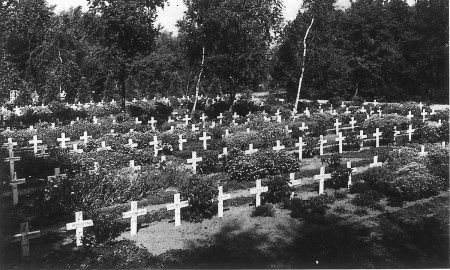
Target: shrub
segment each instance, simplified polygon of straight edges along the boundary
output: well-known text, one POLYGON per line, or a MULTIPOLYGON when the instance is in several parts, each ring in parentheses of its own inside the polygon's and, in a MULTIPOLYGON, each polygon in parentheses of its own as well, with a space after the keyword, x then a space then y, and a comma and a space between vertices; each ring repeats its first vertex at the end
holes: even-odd
POLYGON ((333 209, 334 211, 334 212, 342 214, 344 214, 348 213, 348 212, 344 206, 342 205, 340 205, 338 206, 333 209))
POLYGON ((433 148, 428 151, 427 159, 426 160, 426 165, 430 173, 445 180, 446 181, 443 182, 447 184, 443 187, 448 189, 449 173, 450 175, 449 168, 450 161, 449 158, 449 153, 447 149, 437 148, 433 148))
POLYGON ((367 209, 359 207, 354 211, 354 213, 355 215, 360 216, 364 216, 368 214, 368 213, 367 209))
POLYGON ((194 175, 186 180, 180 187, 180 191, 181 195, 189 201, 189 205, 183 212, 183 217, 187 220, 195 222, 199 222, 203 219, 212 217, 215 213, 216 209, 215 204, 215 200, 218 195, 218 190, 216 187, 216 183, 213 182, 211 178, 194 175))
POLYGON ((359 136, 359 131, 355 130, 356 131, 351 131, 347 133, 346 134, 345 143, 347 150, 358 150, 360 149, 361 139, 357 136, 359 136))
MULTIPOLYGON (((439 141, 439 137, 438 129, 435 127, 430 126, 425 122, 426 123, 419 121, 415 122, 416 126, 415 130, 412 136, 413 141, 416 141, 421 144, 426 143, 434 143, 439 141)), ((448 132, 447 135, 448 137, 448 132)))
POLYGON ((252 217, 256 217, 260 216, 261 217, 273 217, 275 213, 275 209, 274 209, 273 205, 269 204, 264 204, 266 205, 261 205, 255 208, 252 213, 251 216, 252 217))
POLYGON ((268 184, 268 191, 263 193, 262 194, 262 201, 268 202, 271 203, 279 203, 290 198, 290 196, 293 190, 289 185, 289 183, 288 179, 284 176, 273 176, 275 177, 270 177, 268 184))
POLYGON ((379 205, 379 200, 381 199, 382 195, 382 194, 376 191, 372 190, 369 190, 362 193, 356 195, 351 201, 352 204, 361 207, 369 207, 375 209, 381 209, 381 205, 379 205))
POLYGON ((304 200, 295 198, 291 200, 291 217, 295 218, 304 217, 310 215, 322 215, 331 207, 327 204, 330 204, 334 202, 334 198, 326 194, 323 194, 318 196, 308 198, 308 200, 304 200))
POLYGON ((376 167, 367 169, 363 174, 362 177, 369 186, 378 190, 382 192, 387 192, 385 191, 389 189, 389 184, 394 178, 394 173, 390 170, 387 168, 383 166, 384 167, 376 167))
POLYGON ((368 183, 366 182, 355 182, 350 186, 350 190, 349 191, 351 194, 362 193, 367 191, 370 190, 370 187, 368 183))
POLYGON ((203 150, 198 153, 198 156, 202 156, 202 160, 199 164, 197 168, 198 172, 202 174, 207 174, 219 172, 221 168, 220 167, 218 155, 219 153, 218 151, 210 150, 203 150))
POLYGON ((336 191, 333 196, 338 200, 341 200, 347 198, 347 192, 343 191, 336 191))
MULTIPOLYGON (((438 129, 437 127, 438 138, 440 141, 444 141, 448 143, 449 141, 449 121, 445 120, 446 121, 443 121, 441 126, 438 129)), ((447 116, 448 118, 448 115, 447 116)))
POLYGON ((257 161, 260 168, 263 168, 266 173, 270 175, 279 175, 279 174, 295 172, 300 170, 300 163, 298 159, 292 155, 284 151, 280 151, 265 150, 259 151, 253 155, 255 160, 257 161))
POLYGON ((93 228, 93 232, 95 237, 95 243, 100 243, 104 242, 108 240, 112 240, 119 236, 129 226, 125 223, 118 222, 122 219, 122 214, 118 210, 108 213, 104 213, 98 210, 92 210, 87 213, 86 217, 92 219, 94 224, 93 228))
POLYGON ((306 145, 304 146, 303 151, 303 157, 306 158, 312 157, 318 154, 319 153, 319 149, 316 149, 316 147, 318 143, 319 138, 317 137, 307 136, 304 141, 306 145))
POLYGON ((259 166, 259 164, 255 158, 251 155, 242 155, 242 153, 237 151, 232 151, 224 158, 225 170, 230 176, 230 180, 241 181, 255 181, 268 173, 265 170, 259 166))
POLYGON ((326 162, 328 164, 328 168, 332 171, 330 180, 326 182, 328 186, 330 186, 335 189, 343 188, 348 186, 348 177, 352 171, 352 169, 344 167, 341 163, 341 156, 338 154, 333 154, 329 159, 323 158, 322 157, 322 162, 326 162))

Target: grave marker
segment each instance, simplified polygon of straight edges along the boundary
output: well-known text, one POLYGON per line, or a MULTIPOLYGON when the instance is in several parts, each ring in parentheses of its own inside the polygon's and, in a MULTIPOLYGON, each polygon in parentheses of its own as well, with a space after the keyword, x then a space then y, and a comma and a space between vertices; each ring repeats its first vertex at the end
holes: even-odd
MULTIPOLYGON (((290 173, 290 179, 289 183, 288 183, 290 187, 295 187, 293 186, 301 185, 301 179, 297 179, 296 181, 295 176, 295 171, 294 173, 290 173)), ((293 199, 294 197, 294 193, 292 190, 291 197, 289 198, 293 199)))
POLYGON ((382 166, 382 162, 378 162, 378 156, 374 156, 373 159, 373 163, 370 163, 369 166, 371 168, 376 167, 380 167, 382 166))
POLYGON ((207 150, 207 140, 211 139, 211 136, 207 136, 205 131, 204 133, 203 131, 203 136, 198 138, 200 139, 199 140, 203 141, 203 149, 206 150, 207 150))
POLYGON ((422 122, 425 122, 426 120, 426 115, 428 115, 428 114, 424 108, 421 114, 422 116, 422 122))
POLYGON ((12 139, 13 138, 8 138, 7 141, 7 143, 3 143, 4 146, 7 146, 8 151, 9 150, 13 150, 14 146, 17 146, 18 145, 17 142, 13 142, 12 139))
POLYGON ((187 207, 189 205, 187 200, 185 201, 180 201, 180 194, 178 193, 176 194, 174 194, 174 203, 166 205, 167 209, 168 210, 175 210, 175 226, 181 226, 181 208, 187 207))
POLYGON ((187 114, 186 114, 184 118, 181 120, 185 121, 185 126, 188 126, 189 124, 189 120, 190 122, 191 118, 189 118, 187 114))
POLYGON ((423 144, 421 147, 421 153, 420 151, 419 156, 425 156, 429 153, 427 152, 425 152, 425 147, 423 144))
POLYGON ((193 123, 192 126, 191 130, 193 131, 191 132, 195 132, 199 130, 201 129, 196 127, 196 124, 193 123))
POLYGON ((323 139, 323 135, 320 135, 319 144, 320 142, 319 152, 320 156, 323 156, 323 151, 324 153, 323 148, 324 144, 327 143, 327 142, 328 141, 323 139))
POLYGON ((219 193, 218 194, 218 217, 223 217, 223 201, 231 198, 231 194, 223 194, 223 188, 224 187, 220 186, 218 188, 219 193))
POLYGON ((197 154, 194 150, 192 153, 192 157, 191 159, 187 159, 187 163, 191 164, 192 162, 192 166, 193 174, 197 174, 196 173, 197 162, 201 162, 202 161, 202 157, 197 157, 197 154))
POLYGON ((135 161, 134 160, 130 160, 129 163, 129 167, 135 171, 137 171, 135 170, 139 171, 141 170, 141 166, 139 165, 135 165, 135 161))
POLYGON ((83 149, 78 149, 77 144, 78 143, 74 143, 73 146, 72 144, 73 150, 70 150, 70 152, 76 154, 80 154, 84 152, 83 149))
POLYGON ((153 141, 152 141, 148 144, 151 146, 153 146, 154 150, 154 156, 156 157, 158 154, 159 149, 158 146, 158 141, 157 136, 153 136, 153 141))
POLYGON ((14 155, 14 151, 10 149, 9 152, 9 157, 4 159, 4 162, 9 162, 10 168, 10 177, 12 181, 14 174, 15 171, 14 166, 14 162, 19 161, 22 159, 19 157, 15 157, 14 155))
POLYGON ((179 136, 179 140, 178 138, 179 146, 179 150, 182 151, 183 151, 183 143, 188 141, 186 140, 188 139, 185 139, 181 138, 184 136, 180 135, 179 136))
POLYGON ((373 134, 373 135, 376 139, 376 148, 380 147, 379 146, 379 139, 382 134, 383 133, 379 131, 379 128, 376 128, 376 132, 374 133, 373 134))
POLYGON ((366 137, 368 136, 363 134, 363 130, 361 128, 360 132, 360 136, 359 134, 358 137, 361 141, 360 148, 361 150, 363 147, 364 139, 368 138, 366 137))
POLYGON ((411 112, 410 110, 407 116, 406 116, 408 119, 409 120, 413 119, 411 118, 415 116, 411 114, 411 112))
POLYGON ((83 220, 82 211, 78 211, 80 212, 75 212, 75 222, 66 224, 66 230, 76 230, 76 244, 77 246, 81 246, 82 244, 83 230, 84 227, 88 227, 93 226, 93 221, 91 220, 83 220))
POLYGON ((135 119, 135 123, 136 125, 141 124, 142 124, 142 121, 139 120, 137 116, 135 119))
POLYGON ((14 205, 18 204, 18 185, 23 184, 25 184, 25 179, 17 179, 17 174, 18 173, 14 172, 11 183, 9 184, 12 186, 13 204, 14 205))
POLYGON ((137 143, 133 143, 133 139, 131 138, 129 138, 128 141, 128 143, 123 146, 125 146, 131 148, 135 148, 139 145, 137 143))
POLYGON ((14 242, 21 242, 21 249, 22 257, 26 257, 30 256, 30 248, 29 239, 33 239, 41 236, 41 235, 40 231, 37 231, 29 232, 29 229, 28 222, 24 222, 26 223, 21 223, 20 228, 21 228, 20 233, 13 236, 12 235, 13 241, 14 242))
POLYGON ((339 144, 339 153, 341 154, 343 151, 342 152, 343 148, 342 142, 346 139, 344 138, 347 138, 342 136, 342 132, 339 132, 339 135, 336 139, 335 137, 335 142, 336 140, 339 144))
POLYGON ((301 127, 299 127, 299 130, 304 131, 309 128, 304 124, 306 123, 302 122, 301 127))
POLYGON ((123 213, 122 218, 126 219, 127 218, 131 218, 130 225, 130 232, 131 236, 133 236, 137 234, 137 220, 138 216, 141 216, 147 214, 147 210, 146 208, 138 209, 137 202, 138 201, 132 201, 131 204, 131 210, 123 213))
POLYGON ((257 152, 258 150, 259 149, 254 149, 253 146, 253 144, 249 144, 249 149, 244 151, 245 156, 246 155, 250 155, 257 152))
POLYGON ((303 138, 301 137, 299 137, 299 142, 294 144, 296 145, 294 146, 299 147, 299 160, 303 160, 302 159, 303 146, 306 146, 306 143, 303 143, 303 138))
POLYGON ((66 174, 60 174, 60 168, 54 168, 54 175, 48 176, 47 177, 48 181, 51 181, 51 179, 55 179, 59 176, 64 176, 65 178, 66 174))
POLYGON ((86 131, 84 131, 83 136, 80 136, 80 140, 83 140, 84 146, 86 146, 89 138, 92 138, 92 136, 88 136, 86 131))
POLYGON ((348 123, 351 125, 351 129, 354 130, 354 129, 356 122, 354 119, 354 117, 351 117, 351 121, 348 123))
POLYGON ((111 150, 111 146, 106 146, 106 142, 104 141, 101 142, 101 147, 100 147, 96 149, 98 151, 96 152, 103 151, 107 151, 111 150))
POLYGON ((314 180, 320 180, 319 185, 319 195, 323 194, 324 192, 324 180, 327 179, 331 178, 331 174, 325 174, 325 167, 321 167, 320 170, 320 174, 314 176, 314 180))
POLYGON ((158 121, 153 118, 155 117, 151 117, 151 119, 148 123, 152 124, 151 125, 152 130, 155 131, 155 125, 157 122, 158 121))
POLYGON ((222 125, 222 120, 224 117, 221 112, 220 115, 216 118, 220 120, 219 121, 220 125, 222 125))
POLYGON ((400 131, 397 131, 397 126, 394 126, 394 135, 393 133, 394 140, 394 144, 395 142, 397 137, 400 135, 400 131))
POLYGON ((275 151, 279 151, 285 149, 285 147, 283 144, 282 146, 279 140, 276 141, 276 146, 273 147, 274 152, 275 151))
POLYGON ((222 158, 224 156, 228 155, 227 147, 224 147, 223 149, 223 153, 218 155, 218 158, 222 158))
POLYGON ((37 154, 38 150, 38 144, 43 142, 41 141, 43 140, 39 140, 37 139, 37 135, 33 135, 33 140, 31 140, 30 139, 29 144, 33 144, 33 150, 34 154, 37 154))
POLYGON ((268 187, 267 186, 263 187, 261 185, 261 179, 257 179, 259 180, 256 180, 256 187, 250 189, 250 193, 253 195, 256 195, 256 202, 255 206, 258 207, 261 203, 261 194, 262 192, 266 192, 268 191, 268 187))
POLYGON ((65 135, 64 131, 62 134, 61 132, 61 137, 56 139, 58 140, 56 141, 60 142, 61 142, 61 143, 60 147, 64 149, 66 148, 66 142, 69 142, 70 140, 70 138, 66 138, 65 135))
POLYGON ((348 161, 347 164, 347 169, 351 169, 351 170, 348 177, 348 190, 352 184, 352 173, 356 172, 357 170, 357 168, 352 168, 351 165, 351 161, 348 161))
POLYGON ((415 129, 412 129, 412 125, 409 125, 409 129, 407 131, 409 137, 409 141, 411 141, 412 135, 414 133, 415 129))

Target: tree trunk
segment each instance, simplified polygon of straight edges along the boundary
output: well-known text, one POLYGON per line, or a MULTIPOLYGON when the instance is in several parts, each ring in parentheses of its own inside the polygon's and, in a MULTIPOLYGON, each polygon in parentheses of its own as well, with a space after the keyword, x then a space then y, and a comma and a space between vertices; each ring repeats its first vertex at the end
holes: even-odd
POLYGON ((359 88, 359 82, 357 82, 355 88, 355 92, 353 96, 353 98, 354 100, 357 96, 359 88))
POLYGON ((305 34, 303 41, 304 46, 302 63, 301 74, 299 81, 299 83, 297 95, 294 108, 294 112, 297 113, 298 103, 299 103, 301 87, 304 74, 305 67, 306 49, 307 49, 306 42, 307 37, 310 30, 313 24, 314 20, 314 18, 312 18, 311 23, 308 28, 305 34))
POLYGON ((121 88, 121 107, 123 112, 125 112, 126 100, 126 87, 125 83, 126 75, 126 69, 125 64, 122 64, 121 67, 119 79, 119 81, 121 88))
POLYGON ((202 58, 200 74, 199 74, 197 83, 196 88, 195 97, 195 101, 193 106, 192 113, 195 111, 197 102, 198 101, 199 91, 200 84, 201 78, 201 76, 203 72, 204 63, 205 53, 205 47, 203 46, 202 58))

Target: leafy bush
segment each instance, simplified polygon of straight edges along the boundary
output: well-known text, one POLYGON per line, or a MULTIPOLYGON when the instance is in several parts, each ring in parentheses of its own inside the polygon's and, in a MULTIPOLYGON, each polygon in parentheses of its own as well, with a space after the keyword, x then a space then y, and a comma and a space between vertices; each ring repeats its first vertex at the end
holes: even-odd
POLYGON ((255 208, 252 213, 251 216, 252 217, 258 217, 256 216, 265 217, 273 217, 275 213, 275 209, 274 209, 273 205, 269 204, 264 204, 266 205, 261 205, 255 208))
MULTIPOLYGON (((439 130, 435 127, 430 126, 425 122, 417 121, 415 130, 412 136, 413 141, 416 141, 421 144, 426 143, 434 143, 439 141, 440 137, 438 131, 439 130)), ((448 138, 448 134, 447 132, 447 136, 448 138)))
POLYGON ((369 207, 377 210, 381 210, 383 208, 382 207, 379 203, 380 198, 381 200, 382 194, 376 191, 372 190, 368 190, 368 191, 361 193, 357 194, 351 201, 352 204, 361 207, 369 207))
POLYGON ((318 143, 319 138, 310 136, 306 136, 304 140, 305 144, 306 144, 303 149, 303 157, 306 158, 312 157, 318 154, 319 154, 319 149, 316 149, 316 147, 318 143))
POLYGON ((230 153, 225 157, 225 168, 226 172, 230 175, 230 180, 241 181, 254 181, 262 177, 267 174, 264 168, 260 167, 258 162, 253 156, 249 155, 238 155, 230 153))
POLYGON ((450 161, 449 158, 449 153, 447 149, 437 148, 432 147, 428 152, 426 163, 426 165, 430 173, 445 180, 446 181, 443 182, 447 184, 443 187, 448 189, 449 173, 450 175, 449 168, 450 161))
POLYGON ((341 200, 347 198, 347 192, 343 191, 336 191, 333 196, 338 200, 341 200))
POLYGON ((304 217, 310 215, 322 215, 330 208, 329 204, 333 203, 335 199, 333 197, 326 194, 323 194, 318 196, 308 198, 308 200, 304 200, 295 198, 291 200, 291 217, 295 218, 304 217))
POLYGON ((362 193, 367 191, 371 189, 370 185, 366 182, 354 182, 350 187, 349 191, 351 194, 362 193))
POLYGON ((263 193, 262 194, 262 201, 268 202, 271 203, 279 203, 290 198, 290 196, 293 190, 289 185, 289 180, 284 176, 275 176, 269 178, 269 181, 267 185, 268 187, 268 191, 263 193))
POLYGON ((210 178, 195 175, 187 179, 180 187, 181 196, 185 198, 189 201, 189 205, 183 212, 183 217, 187 220, 195 222, 199 222, 204 219, 212 217, 215 213, 216 209, 215 204, 215 200, 218 195, 218 190, 216 187, 216 183, 210 178))
POLYGON ((344 142, 347 150, 359 150, 360 148, 361 143, 362 139, 359 138, 359 131, 355 129, 355 131, 351 131, 346 133, 346 137, 344 142))
POLYGON ((253 155, 258 163, 260 168, 263 168, 266 173, 270 175, 279 175, 279 174, 295 172, 300 170, 300 165, 299 159, 288 153, 283 151, 278 151, 266 150, 264 151, 259 151, 253 155))
POLYGON ((326 182, 326 185, 331 187, 335 189, 343 188, 348 186, 348 177, 352 171, 352 169, 351 168, 347 168, 341 164, 341 156, 338 154, 333 154, 329 159, 323 158, 322 157, 322 162, 324 162, 328 163, 328 167, 331 172, 331 179, 326 182))
POLYGON ((367 209, 360 207, 358 207, 354 212, 355 215, 360 216, 364 216, 368 214, 368 213, 367 209))
POLYGON ((203 150, 198 153, 198 156, 202 156, 202 160, 199 164, 197 168, 198 172, 202 174, 207 174, 219 172, 221 169, 218 156, 219 152, 218 151, 210 150, 203 150))
POLYGON ((376 167, 367 169, 362 175, 362 179, 371 187, 380 191, 385 192, 388 188, 389 190, 389 183, 393 180, 395 176, 393 172, 387 168, 383 166, 384 167, 376 167))
POLYGON ((104 242, 108 240, 112 240, 119 236, 128 227, 127 224, 119 222, 122 218, 122 215, 118 209, 109 213, 105 213, 98 210, 89 211, 85 217, 92 219, 94 224, 93 228, 93 232, 95 237, 95 243, 100 243, 104 242))

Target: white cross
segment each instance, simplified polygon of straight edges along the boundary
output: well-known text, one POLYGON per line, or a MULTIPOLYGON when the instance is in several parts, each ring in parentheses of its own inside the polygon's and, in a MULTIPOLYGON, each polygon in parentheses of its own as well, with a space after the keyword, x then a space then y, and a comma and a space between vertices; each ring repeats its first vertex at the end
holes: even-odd
POLYGON ((431 110, 430 116, 433 115, 437 114, 436 113, 434 108, 432 108, 432 112, 431 110))
POLYGON ((51 123, 51 129, 55 129, 55 123, 51 123))
POLYGON ((24 222, 26 223, 21 223, 20 228, 21 228, 20 233, 13 236, 12 235, 13 241, 14 242, 21 242, 21 249, 22 257, 26 257, 30 256, 30 248, 29 239, 31 239, 36 238, 41 236, 40 230, 38 231, 29 232, 29 229, 28 222, 24 222))
POLYGON ((229 135, 229 129, 225 129, 225 133, 224 137, 228 137, 229 135))
POLYGON ((397 137, 400 135, 400 131, 397 130, 397 126, 394 126, 394 132, 393 136, 394 138, 394 142, 395 142, 397 137))
POLYGON ((376 138, 376 146, 378 149, 379 145, 379 138, 382 134, 383 133, 379 131, 379 128, 376 128, 376 132, 374 134, 373 132, 373 136, 376 138))
POLYGON ((420 110, 422 110, 423 106, 424 106, 422 102, 419 103, 420 110))
POLYGON ((93 115, 93 124, 98 125, 99 125, 98 120, 95 115, 94 117, 93 115))
POLYGON ((224 117, 222 114, 221 112, 220 115, 216 118, 219 119, 219 122, 222 126, 222 120, 224 117))
POLYGON ((138 145, 137 143, 133 143, 133 139, 131 138, 129 139, 128 140, 128 144, 123 145, 130 148, 134 148, 138 146, 138 145))
POLYGON ((261 179, 257 179, 259 180, 256 180, 256 187, 250 189, 250 193, 253 195, 256 194, 256 202, 255 206, 258 207, 261 203, 261 196, 260 196, 262 192, 266 192, 268 191, 268 187, 267 186, 263 187, 261 185, 261 179))
POLYGON ((423 118, 422 119, 422 120, 424 123, 426 119, 426 115, 428 115, 428 114, 424 108, 421 114, 423 118))
POLYGON ((187 114, 186 114, 184 118, 181 120, 185 121, 185 125, 188 126, 189 124, 189 120, 190 122, 191 118, 189 118, 187 114))
POLYGON ((292 130, 290 130, 288 125, 284 126, 286 127, 286 130, 288 134, 292 133, 292 130))
POLYGON ((207 150, 207 140, 211 139, 211 136, 207 136, 205 131, 204 133, 203 131, 203 136, 198 138, 200 139, 199 140, 203 141, 203 149, 206 150, 207 150))
POLYGON ((18 185, 23 184, 25 184, 25 179, 17 179, 17 174, 15 171, 12 176, 12 179, 10 185, 12 186, 13 200, 13 205, 19 204, 18 203, 18 185))
POLYGON ((324 140, 323 135, 320 135, 319 144, 320 142, 319 153, 321 157, 323 154, 323 147, 326 142, 327 144, 327 140, 324 140))
POLYGON ((409 141, 411 141, 412 134, 414 133, 415 129, 412 129, 412 125, 409 125, 409 129, 407 131, 409 137, 409 141))
POLYGON ((379 115, 380 118, 382 115, 382 110, 380 107, 377 111, 379 115))
POLYGON ((331 178, 331 174, 325 174, 325 167, 321 167, 320 170, 320 174, 314 176, 314 180, 320 180, 319 185, 319 195, 323 194, 324 192, 324 180, 327 179, 331 178))
POLYGON ((194 174, 196 174, 196 172, 197 162, 201 162, 202 161, 202 157, 197 157, 197 154, 194 150, 192 153, 192 157, 191 159, 187 159, 187 163, 192 163, 192 169, 194 174))
POLYGON ((142 124, 142 121, 139 120, 137 116, 135 119, 135 123, 136 125, 141 124, 142 124))
POLYGON ((405 116, 409 119, 407 120, 411 120, 412 116, 413 117, 415 116, 411 114, 411 112, 410 110, 407 116, 405 116))
POLYGON ((153 136, 153 141, 148 144, 151 146, 153 146, 154 150, 154 156, 156 157, 158 154, 159 149, 158 146, 158 141, 157 136, 153 136))
POLYGON ((203 115, 199 118, 202 120, 203 127, 205 127, 205 121, 207 117, 204 115, 204 113, 201 114, 203 115))
POLYGON ((13 138, 8 138, 7 143, 3 143, 4 146, 8 146, 6 147, 10 150, 14 149, 13 148, 13 147, 18 145, 17 142, 13 142, 12 139, 13 138))
POLYGON ((285 149, 285 147, 283 144, 282 146, 279 140, 276 141, 276 146, 274 147, 273 148, 274 151, 279 151, 283 149, 285 149))
POLYGON ((419 156, 425 156, 429 153, 427 152, 425 152, 425 147, 423 144, 421 147, 421 153, 420 151, 419 156))
POLYGON ((282 120, 281 115, 277 115, 276 118, 277 123, 281 123, 282 120))
POLYGON ((51 181, 51 179, 55 179, 59 176, 64 176, 65 178, 66 174, 60 174, 60 168, 54 168, 54 175, 48 176, 47 177, 48 181, 51 181))
POLYGON ((378 156, 374 156, 373 159, 373 163, 370 163, 369 166, 370 168, 374 167, 378 167, 382 166, 382 162, 378 162, 378 156))
POLYGON ((442 121, 443 120, 439 119, 437 124, 436 125, 437 129, 438 128, 442 126, 442 121))
POLYGON ((157 122, 158 121, 153 118, 155 117, 151 117, 151 119, 148 123, 152 124, 151 125, 152 130, 154 131, 155 129, 155 125, 157 122))
POLYGON ((340 153, 344 152, 342 150, 344 149, 342 149, 343 147, 342 142, 346 139, 344 138, 347 138, 342 136, 342 132, 339 132, 339 135, 336 139, 335 137, 335 142, 336 140, 339 144, 339 153, 340 153))
POLYGON ((21 160, 21 158, 19 157, 14 157, 14 153, 13 150, 9 150, 9 157, 4 159, 5 162, 9 162, 10 168, 10 176, 12 180, 14 176, 14 162, 21 160))
POLYGON ((111 150, 111 146, 106 146, 106 142, 104 141, 101 142, 101 147, 96 149, 98 151, 106 151, 111 150))
POLYGON ((195 124, 192 124, 192 129, 191 127, 192 132, 195 132, 199 130, 201 128, 197 128, 195 124))
POLYGON ((366 111, 365 107, 363 105, 360 110, 360 112, 365 113, 366 111))
POLYGON ((332 116, 337 115, 337 113, 336 109, 333 109, 331 113, 331 115, 334 115, 332 116))
POLYGON ((179 150, 182 151, 183 151, 183 143, 188 141, 186 140, 188 139, 183 139, 183 135, 178 135, 179 137, 178 141, 179 143, 179 150))
POLYGON ((84 131, 83 136, 80 136, 80 140, 83 140, 85 146, 86 146, 89 138, 92 138, 92 136, 88 136, 86 131, 84 131))
POLYGON ((360 148, 362 149, 363 147, 364 139, 368 138, 366 137, 368 136, 363 134, 363 130, 360 130, 360 135, 358 135, 358 137, 361 141, 360 148))
POLYGON ((223 194, 223 188, 224 187, 220 186, 218 188, 219 193, 218 196, 218 217, 223 217, 223 201, 231 198, 231 195, 229 194, 223 194))
POLYGON ((224 147, 223 149, 223 153, 218 155, 218 158, 222 158, 224 156, 228 155, 227 147, 224 147))
POLYGON ((168 211, 169 210, 175 210, 175 226, 181 226, 181 213, 180 209, 188 206, 189 205, 187 200, 185 201, 180 201, 180 194, 178 193, 176 194, 174 194, 174 203, 166 205, 168 211))
POLYGON ((138 209, 137 202, 138 201, 132 201, 131 204, 131 210, 123 213, 122 218, 131 218, 130 232, 131 236, 133 236, 137 234, 137 220, 138 216, 141 216, 147 214, 147 210, 146 208, 138 209))
POLYGON ((79 154, 84 152, 83 149, 78 149, 77 144, 78 143, 75 143, 72 145, 73 149, 74 150, 69 151, 72 153, 79 154))
POLYGON ((309 128, 305 125, 305 124, 303 121, 301 127, 299 127, 299 130, 304 131, 309 128))
POLYGON ((61 138, 57 138, 57 141, 61 142, 61 146, 60 147, 64 149, 66 148, 66 142, 69 142, 70 140, 70 138, 66 138, 65 135, 65 133, 61 133, 61 138))
POLYGON ((210 128, 215 128, 216 126, 216 124, 214 120, 212 120, 211 123, 210 128))
MULTIPOLYGON (((295 187, 293 186, 301 185, 301 179, 297 179, 296 181, 295 176, 295 171, 294 173, 290 173, 290 179, 289 183, 288 183, 290 187, 295 187)), ((291 200, 294 196, 294 192, 292 190, 291 197, 290 196, 291 200)))
POLYGON ((351 165, 351 161, 348 161, 347 164, 347 169, 351 169, 351 170, 348 177, 348 190, 352 184, 352 173, 356 172, 357 170, 357 168, 352 168, 351 165))
POLYGON ((130 160, 129 163, 129 167, 134 170, 140 171, 141 170, 141 166, 139 165, 137 165, 136 167, 135 162, 134 160, 130 160))
POLYGON ((66 224, 66 230, 72 230, 76 229, 76 245, 78 246, 82 246, 83 228, 86 227, 93 226, 93 221, 91 220, 83 220, 82 211, 78 211, 80 212, 75 212, 75 222, 66 224))
POLYGON ((346 107, 346 106, 342 100, 342 102, 340 106, 342 108, 346 107))
POLYGON ((376 107, 378 103, 375 99, 373 102, 374 107, 375 105, 376 107))
MULTIPOLYGON (((32 124, 29 128, 30 131, 33 131, 34 129, 33 125, 32 124)), ((73 121, 72 120, 72 122, 73 122, 73 121)))
POLYGON ((168 123, 172 123, 175 121, 170 117, 172 116, 169 116, 168 121, 168 123))
POLYGON ((302 159, 303 146, 306 146, 306 143, 303 143, 303 138, 301 137, 299 137, 299 142, 294 144, 296 145, 294 146, 299 147, 299 160, 303 160, 302 159))
POLYGON ((234 115, 233 113, 232 117, 235 121, 238 117, 239 119, 239 114, 238 116, 236 112, 234 112, 234 115))
POLYGON ((351 127, 353 131, 356 123, 356 121, 354 119, 354 117, 351 117, 351 121, 348 123, 352 126, 351 127))
POLYGON ((304 112, 305 115, 309 117, 310 115, 310 111, 309 111, 308 107, 307 107, 304 112))
POLYGON ((244 151, 245 156, 246 155, 250 155, 257 152, 258 150, 259 149, 254 149, 253 146, 253 144, 249 144, 249 149, 244 151))
POLYGON ((348 109, 348 107, 346 107, 346 111, 345 109, 344 114, 349 114, 350 112, 348 109))
POLYGON ((30 139, 29 144, 33 144, 33 151, 35 155, 38 151, 38 143, 42 143, 42 140, 38 140, 37 137, 37 135, 33 135, 33 140, 31 140, 30 139))

